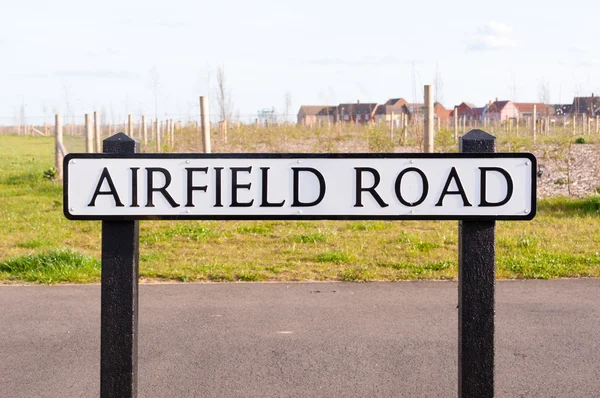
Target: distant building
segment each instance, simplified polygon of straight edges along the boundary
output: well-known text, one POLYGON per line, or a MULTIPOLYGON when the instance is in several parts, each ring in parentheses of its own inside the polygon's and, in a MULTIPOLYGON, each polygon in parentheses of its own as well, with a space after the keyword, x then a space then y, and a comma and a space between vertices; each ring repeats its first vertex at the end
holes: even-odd
POLYGON ((382 121, 389 122, 394 119, 394 125, 399 126, 403 116, 402 115, 408 114, 408 110, 406 106, 407 102, 402 98, 392 98, 387 101, 383 104, 377 106, 375 112, 373 121, 378 122, 382 121))
POLYGON ((499 101, 497 100, 490 104, 487 113, 487 118, 490 120, 498 120, 503 122, 509 119, 518 118, 519 114, 519 110, 512 101, 499 101))
POLYGON ((467 121, 468 120, 472 120, 473 116, 473 109, 476 109, 476 107, 473 103, 462 102, 461 104, 454 107, 450 112, 450 117, 454 117, 454 113, 456 109, 457 111, 459 119, 460 118, 465 117, 467 121))
POLYGON ((441 103, 437 102, 434 105, 434 112, 435 118, 439 119, 442 124, 446 124, 449 121, 450 117, 451 110, 446 109, 441 103))
POLYGON ((357 103, 351 103, 339 104, 337 108, 341 120, 348 122, 365 123, 374 120, 375 116, 375 111, 379 105, 376 103, 362 103, 361 104, 359 100, 357 103))
MULTIPOLYGON (((305 105, 301 106, 297 116, 297 120, 298 124, 303 125, 307 127, 311 127, 319 125, 323 120, 323 112, 325 109, 325 115, 328 115, 326 110, 331 108, 330 106, 324 105, 310 106, 312 105, 305 105)), ((325 117, 327 121, 327 116, 325 116, 325 117)))
POLYGON ((539 117, 553 116, 555 114, 554 107, 550 105, 548 105, 541 103, 513 103, 517 108, 519 112, 519 118, 525 118, 533 116, 533 107, 536 106, 536 116, 539 117))
POLYGON ((593 93, 591 97, 574 97, 574 98, 571 110, 571 114, 575 114, 580 115, 585 114, 591 117, 593 116, 600 115, 600 97, 594 96, 593 93))
POLYGON ((486 116, 489 109, 488 105, 487 105, 483 107, 472 108, 471 111, 471 120, 482 122, 486 116))
POLYGON ((553 107, 554 109, 554 114, 557 116, 567 116, 571 114, 572 104, 556 104, 554 105, 548 105, 553 107))

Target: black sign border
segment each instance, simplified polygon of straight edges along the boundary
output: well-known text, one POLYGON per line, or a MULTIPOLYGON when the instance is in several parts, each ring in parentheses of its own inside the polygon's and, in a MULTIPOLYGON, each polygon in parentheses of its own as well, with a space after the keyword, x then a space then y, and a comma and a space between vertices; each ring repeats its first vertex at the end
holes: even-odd
POLYGON ((535 217, 537 210, 537 160, 533 154, 521 152, 509 153, 394 153, 213 153, 209 154, 193 153, 141 153, 129 154, 81 153, 71 153, 65 156, 63 166, 64 173, 63 184, 63 211, 66 218, 70 220, 92 220, 115 221, 150 220, 472 220, 530 220, 535 217), (362 158, 379 159, 454 159, 525 158, 532 162, 531 175, 532 186, 531 209, 529 213, 522 216, 516 215, 447 215, 443 216, 429 215, 378 215, 374 216, 354 215, 303 215, 299 214, 289 215, 200 215, 196 214, 166 215, 162 216, 154 215, 88 216, 73 215, 69 212, 68 193, 69 170, 68 164, 71 159, 97 159, 266 159, 358 159, 362 158))

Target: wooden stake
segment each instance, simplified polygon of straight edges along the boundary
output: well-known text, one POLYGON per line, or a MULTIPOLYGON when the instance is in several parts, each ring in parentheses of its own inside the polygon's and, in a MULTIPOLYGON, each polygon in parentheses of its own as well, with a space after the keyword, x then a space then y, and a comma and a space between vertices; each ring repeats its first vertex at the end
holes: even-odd
POLYGON ((85 114, 85 132, 86 152, 89 153, 93 153, 94 151, 94 141, 91 118, 89 114, 85 114))
POLYGON ((130 113, 128 116, 127 133, 127 134, 130 138, 134 138, 132 115, 130 113))
POLYGON ((161 128, 162 122, 159 122, 157 119, 156 122, 156 129, 157 133, 156 140, 156 144, 157 152, 161 153, 161 128))
POLYGON ((434 131, 433 100, 433 91, 431 85, 425 85, 424 90, 425 109, 424 118, 424 153, 434 153, 434 131))
POLYGON ((533 139, 535 143, 537 128, 537 109, 536 105, 533 105, 533 112, 532 116, 533 120, 532 119, 533 127, 533 139))
POLYGON ((148 142, 147 129, 146 119, 145 115, 142 115, 141 120, 141 125, 142 123, 141 130, 142 128, 142 133, 144 148, 145 150, 147 147, 148 142))
POLYGON ((458 107, 455 107, 454 110, 454 138, 455 144, 458 143, 458 138, 459 134, 458 127, 458 107))
POLYGON ((101 152, 101 146, 102 148, 101 141, 101 134, 99 116, 98 112, 94 112, 94 132, 95 144, 96 152, 101 152))
POLYGON ((390 129, 390 139, 393 143, 394 137, 394 113, 393 110, 391 114, 390 129))
POLYGON ((210 127, 209 109, 208 104, 208 100, 206 96, 201 96, 200 99, 201 121, 202 128, 202 132, 203 152, 206 153, 211 153, 210 127))
POLYGON ((62 117, 60 114, 56 114, 55 117, 55 167, 57 171, 58 180, 63 181, 63 160, 64 156, 63 133, 63 128, 62 117))

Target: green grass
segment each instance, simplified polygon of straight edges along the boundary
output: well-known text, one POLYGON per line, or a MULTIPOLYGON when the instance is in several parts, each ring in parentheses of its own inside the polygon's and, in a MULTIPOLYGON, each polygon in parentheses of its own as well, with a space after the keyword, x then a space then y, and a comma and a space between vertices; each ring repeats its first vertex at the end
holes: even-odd
MULTIPOLYGON (((431 279, 457 279, 457 221, 140 221, 140 274, 143 279, 190 282, 197 281, 275 281, 336 280, 351 281, 431 279)), ((101 221, 69 221, 62 215, 62 185, 44 178, 44 172, 53 166, 53 139, 45 137, 21 137, 6 135, 0 148, 0 218, 3 223, 0 229, 0 281, 33 283, 98 282, 100 277, 101 221)), ((539 201, 538 214, 533 221, 497 222, 497 274, 499 278, 600 277, 600 195, 584 198, 552 198, 539 201)), ((270 148, 285 150, 285 142, 276 140, 302 140, 301 134, 291 129, 282 137, 276 138, 258 130, 259 139, 270 148)), ((352 136, 325 129, 319 132, 325 141, 330 138, 337 145, 350 145, 352 136)), ((387 136, 374 131, 370 137, 374 149, 388 147, 387 136)), ((83 140, 70 137, 64 141, 81 151, 83 140)), ((232 143, 245 143, 246 136, 232 134, 232 143)), ((238 134, 253 134, 253 130, 242 130, 238 134)), ((315 151, 311 143, 304 150, 315 151)))
POLYGON ((86 255, 66 249, 60 250, 52 250, 44 252, 11 258, 0 262, 0 276, 9 280, 42 283, 51 283, 68 282, 83 283, 95 281, 100 277, 100 262, 96 259, 86 255))

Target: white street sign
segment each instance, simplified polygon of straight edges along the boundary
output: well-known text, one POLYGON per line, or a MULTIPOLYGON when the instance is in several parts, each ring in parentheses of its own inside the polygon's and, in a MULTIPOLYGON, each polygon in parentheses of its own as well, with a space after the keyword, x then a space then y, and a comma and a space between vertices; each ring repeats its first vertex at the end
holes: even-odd
POLYGON ((531 219, 535 214, 536 190, 536 161, 534 155, 522 153, 494 154, 241 154, 142 154, 122 155, 100 154, 70 154, 65 158, 64 207, 68 219, 130 220, 135 219, 446 219, 531 219))

